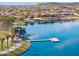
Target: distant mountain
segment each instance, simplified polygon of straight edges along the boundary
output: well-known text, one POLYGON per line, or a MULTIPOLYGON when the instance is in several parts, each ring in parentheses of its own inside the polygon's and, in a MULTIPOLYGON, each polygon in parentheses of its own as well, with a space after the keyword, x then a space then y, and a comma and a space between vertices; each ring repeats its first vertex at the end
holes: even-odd
POLYGON ((79 6, 79 2, 46 2, 44 3, 40 3, 37 5, 77 5, 78 4, 79 6))

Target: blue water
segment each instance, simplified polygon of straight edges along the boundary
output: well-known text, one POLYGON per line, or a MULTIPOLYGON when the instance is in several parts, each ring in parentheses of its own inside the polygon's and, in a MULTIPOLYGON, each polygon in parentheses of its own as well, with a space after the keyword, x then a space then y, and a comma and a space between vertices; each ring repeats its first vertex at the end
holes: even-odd
POLYGON ((29 33, 33 33, 36 34, 27 38, 31 38, 29 39, 34 40, 32 39, 36 40, 34 39, 39 40, 53 38, 57 38, 61 41, 56 43, 54 42, 31 42, 31 46, 29 50, 21 54, 23 56, 74 56, 72 55, 77 56, 79 56, 79 22, 77 21, 73 21, 75 22, 64 22, 62 23, 58 22, 51 24, 52 23, 46 24, 36 24, 32 25, 28 24, 26 27, 27 32, 29 33))

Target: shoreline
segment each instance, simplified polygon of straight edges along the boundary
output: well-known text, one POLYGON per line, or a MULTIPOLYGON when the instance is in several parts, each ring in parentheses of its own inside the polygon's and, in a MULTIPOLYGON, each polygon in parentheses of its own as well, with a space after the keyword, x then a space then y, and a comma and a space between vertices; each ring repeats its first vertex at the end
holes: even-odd
MULTIPOLYGON (((3 55, 6 56, 20 56, 20 54, 21 54, 25 51, 27 51, 30 47, 31 43, 28 41, 23 41, 21 44, 21 46, 17 48, 18 47, 14 47, 13 50, 11 48, 12 51, 7 50, 7 53, 5 54, 1 54, 2 57, 3 55), (15 49, 15 50, 14 51, 14 49, 15 49)), ((20 44, 19 42, 18 44, 20 44)))
POLYGON ((11 56, 18 56, 23 53, 23 52, 28 50, 29 49, 31 44, 29 43, 31 42, 25 41, 20 48, 16 49, 15 51, 11 52, 10 53, 11 56), (28 45, 28 46, 27 47, 27 45, 28 45))
POLYGON ((64 21, 72 21, 79 20, 79 16, 66 16, 64 17, 42 17, 30 18, 26 20, 25 19, 25 23, 29 23, 40 22, 51 22, 64 21))

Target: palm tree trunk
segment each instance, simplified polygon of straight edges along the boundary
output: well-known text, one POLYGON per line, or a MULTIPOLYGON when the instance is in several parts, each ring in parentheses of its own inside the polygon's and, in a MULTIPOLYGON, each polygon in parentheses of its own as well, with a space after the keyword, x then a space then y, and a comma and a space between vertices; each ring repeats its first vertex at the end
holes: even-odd
POLYGON ((7 50, 8 48, 8 38, 7 40, 7 50))
POLYGON ((0 50, 2 50, 1 41, 0 42, 0 50))
POLYGON ((1 50, 3 50, 3 41, 1 41, 1 50))

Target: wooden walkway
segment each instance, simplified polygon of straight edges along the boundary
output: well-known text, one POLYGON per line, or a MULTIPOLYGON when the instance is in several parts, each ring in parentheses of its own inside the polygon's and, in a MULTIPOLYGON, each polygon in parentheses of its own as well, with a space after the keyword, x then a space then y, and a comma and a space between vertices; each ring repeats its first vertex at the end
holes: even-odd
POLYGON ((61 41, 57 38, 53 38, 51 39, 50 39, 46 40, 48 39, 36 40, 27 40, 25 41, 34 42, 48 42, 49 41, 53 42, 57 42, 61 41))
POLYGON ((36 42, 47 42, 52 40, 27 40, 25 41, 36 42))

